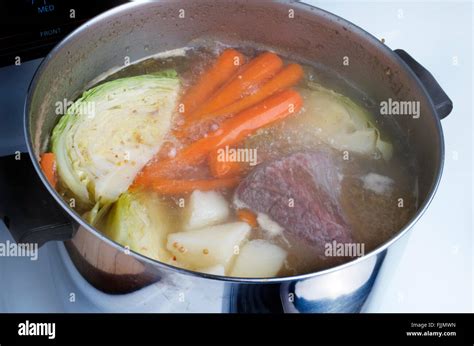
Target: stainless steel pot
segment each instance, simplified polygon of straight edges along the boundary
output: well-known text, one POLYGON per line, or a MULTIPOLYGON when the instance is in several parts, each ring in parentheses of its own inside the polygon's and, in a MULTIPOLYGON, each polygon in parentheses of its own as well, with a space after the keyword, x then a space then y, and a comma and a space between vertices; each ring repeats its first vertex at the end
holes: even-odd
MULTIPOLYGON (((282 1, 208 0, 189 1, 174 0, 126 4, 111 10, 89 21, 64 39, 44 60, 31 83, 25 107, 25 133, 33 165, 41 181, 28 188, 27 208, 6 207, 12 233, 17 241, 42 243, 49 240, 66 240, 67 250, 79 271, 95 287, 109 293, 126 293, 156 282, 167 291, 170 300, 176 300, 177 310, 190 311, 187 299, 207 299, 222 301, 222 311, 266 312, 299 312, 359 311, 371 288, 388 248, 414 225, 429 205, 440 179, 443 164, 444 146, 440 119, 451 112, 452 103, 430 74, 403 51, 393 51, 368 33, 339 17, 302 3, 282 1), (395 236, 377 249, 351 262, 323 271, 286 278, 246 279, 211 276, 171 267, 126 250, 84 222, 80 217, 48 184, 39 166, 38 159, 40 153, 45 150, 51 130, 58 120, 53 107, 58 100, 73 99, 100 73, 124 64, 125 57, 132 61, 154 53, 188 45, 191 41, 204 38, 229 42, 245 40, 263 45, 290 57, 320 64, 354 84, 377 103, 387 99, 420 101, 421 118, 402 117, 395 119, 400 129, 408 139, 410 148, 415 151, 419 166, 420 207, 409 223, 395 236), (349 65, 342 64, 345 57, 349 58, 349 65)), ((18 162, 16 168, 11 168, 11 175, 18 175, 18 162)))

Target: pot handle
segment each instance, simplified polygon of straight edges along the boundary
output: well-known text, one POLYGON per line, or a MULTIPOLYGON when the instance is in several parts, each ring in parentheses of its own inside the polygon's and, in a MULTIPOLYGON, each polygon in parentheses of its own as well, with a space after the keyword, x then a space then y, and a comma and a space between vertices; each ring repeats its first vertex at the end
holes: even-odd
POLYGON ((29 243, 38 244, 39 247, 49 241, 55 240, 62 241, 73 238, 74 230, 72 220, 51 195, 39 178, 33 166, 28 153, 18 152, 14 155, 0 157, 0 221, 2 219, 17 243, 29 243))
POLYGON ((393 50, 408 66, 415 74, 424 86, 430 97, 435 106, 436 111, 440 119, 444 118, 451 113, 453 108, 453 104, 451 100, 438 83, 430 72, 420 64, 411 56, 405 51, 401 49, 393 50))

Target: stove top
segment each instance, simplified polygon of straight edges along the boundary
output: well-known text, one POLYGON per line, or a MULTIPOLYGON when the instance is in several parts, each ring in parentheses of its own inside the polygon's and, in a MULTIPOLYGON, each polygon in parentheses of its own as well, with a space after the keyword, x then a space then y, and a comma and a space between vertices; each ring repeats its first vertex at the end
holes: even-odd
POLYGON ((19 0, 15 1, 1 1, 0 6, 0 21, 2 25, 0 31, 0 66, 14 65, 19 66, 25 62, 37 58, 44 57, 54 46, 58 42, 69 33, 89 19, 113 7, 126 2, 125 0, 111 0, 91 1, 71 0, 67 1, 49 0, 19 0))

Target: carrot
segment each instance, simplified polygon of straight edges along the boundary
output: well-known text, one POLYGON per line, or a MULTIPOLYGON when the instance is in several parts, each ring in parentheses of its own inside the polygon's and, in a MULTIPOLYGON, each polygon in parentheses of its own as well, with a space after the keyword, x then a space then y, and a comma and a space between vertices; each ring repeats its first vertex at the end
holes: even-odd
POLYGON ((237 215, 240 220, 249 224, 252 228, 257 227, 258 223, 257 222, 257 217, 253 212, 248 209, 241 209, 237 210, 237 215))
POLYGON ((200 119, 206 119, 218 116, 232 114, 239 112, 249 107, 254 105, 275 93, 294 86, 303 76, 303 70, 301 66, 297 64, 289 64, 278 73, 258 90, 255 93, 243 98, 228 106, 213 112, 204 114, 200 119))
POLYGON ((260 103, 243 111, 222 123, 220 128, 207 136, 197 141, 192 143, 177 154, 175 158, 156 161, 146 166, 138 175, 135 180, 135 184, 141 185, 150 183, 165 172, 175 168, 176 164, 181 165, 183 164, 192 165, 202 162, 211 151, 221 147, 231 146, 236 144, 259 129, 274 123, 285 118, 289 115, 298 112, 302 105, 302 98, 295 90, 286 90, 271 96, 260 103))
POLYGON ((299 110, 302 104, 302 97, 295 91, 291 90, 287 90, 270 97, 261 103, 244 111, 222 123, 220 128, 206 137, 199 140, 186 147, 177 155, 176 159, 186 162, 190 164, 200 162, 211 150, 228 145, 230 146, 236 144, 249 135, 253 133, 260 128, 282 119, 299 110))
POLYGON ((189 193, 195 190, 199 190, 204 191, 220 189, 226 188, 230 188, 235 186, 239 183, 240 179, 237 177, 233 177, 229 178, 216 179, 192 180, 179 180, 158 178, 151 184, 151 188, 161 194, 166 195, 175 195, 180 194, 189 193))
POLYGON ((230 104, 251 93, 264 82, 269 79, 280 70, 283 64, 282 60, 275 54, 270 52, 266 52, 253 59, 247 64, 243 66, 241 71, 236 74, 232 79, 213 94, 210 99, 190 115, 194 119, 199 119, 208 113, 213 112, 230 104))
POLYGON ((241 53, 234 49, 225 49, 210 68, 201 75, 197 83, 187 91, 181 101, 181 103, 184 107, 182 113, 186 115, 193 111, 205 101, 236 72, 239 67, 244 64, 245 58, 241 53))
POLYGON ((275 93, 293 86, 303 77, 303 70, 301 66, 297 64, 290 64, 285 67, 274 77, 267 82, 258 90, 255 93, 241 99, 227 106, 216 111, 203 114, 199 120, 189 121, 184 124, 178 133, 178 137, 189 137, 191 128, 196 125, 196 122, 218 117, 237 113, 249 107, 254 105, 275 93))
POLYGON ((40 164, 44 174, 51 185, 55 188, 57 184, 56 167, 55 153, 43 153, 40 158, 40 164))
POLYGON ((240 162, 226 161, 219 157, 219 149, 211 151, 208 156, 208 161, 209 169, 212 175, 217 178, 236 176, 240 175, 242 172, 244 167, 240 162))

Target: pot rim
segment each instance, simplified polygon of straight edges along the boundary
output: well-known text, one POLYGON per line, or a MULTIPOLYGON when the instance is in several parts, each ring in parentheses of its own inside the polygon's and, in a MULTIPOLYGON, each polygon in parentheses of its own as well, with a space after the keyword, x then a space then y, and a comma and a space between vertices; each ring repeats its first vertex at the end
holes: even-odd
MULTIPOLYGON (((413 216, 401 230, 381 245, 364 255, 342 264, 319 271, 291 276, 264 278, 248 278, 224 276, 202 273, 181 268, 152 259, 132 250, 128 250, 130 254, 140 261, 167 270, 190 276, 219 281, 238 283, 258 284, 267 283, 279 283, 313 278, 338 271, 363 261, 385 250, 408 232, 421 217, 424 213, 433 199, 441 179, 444 163, 445 150, 443 133, 439 117, 437 115, 435 107, 424 86, 409 67, 393 51, 371 34, 346 19, 314 6, 305 3, 280 0, 275 0, 277 4, 289 5, 293 8, 324 17, 328 21, 336 22, 343 25, 350 31, 366 38, 368 43, 382 52, 393 62, 397 64, 410 78, 413 84, 421 90, 425 97, 430 108, 437 132, 440 144, 439 151, 439 163, 433 182, 425 199, 413 216)), ((29 154, 35 169, 45 187, 58 203, 69 215, 78 224, 109 245, 120 251, 127 250, 124 246, 108 238, 94 227, 88 224, 75 210, 71 209, 58 193, 49 183, 40 166, 39 161, 34 153, 30 130, 30 120, 29 116, 32 96, 42 72, 47 68, 49 62, 58 55, 63 47, 73 38, 109 16, 128 11, 133 8, 146 5, 148 2, 131 2, 113 8, 89 20, 62 39, 46 56, 36 71, 28 88, 24 106, 24 134, 29 154)), ((167 2, 160 0, 155 2, 167 2)))

